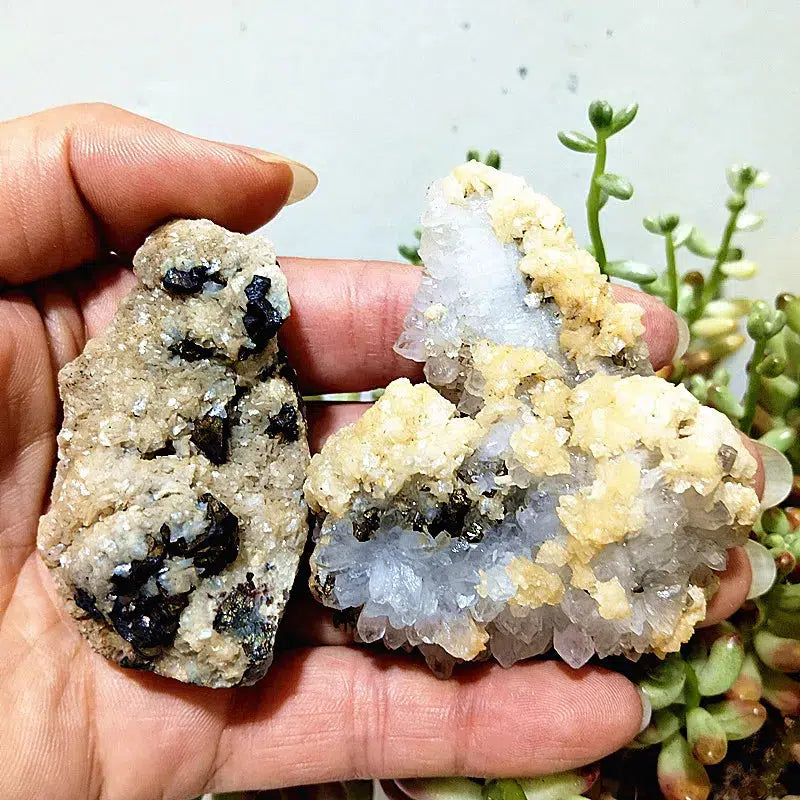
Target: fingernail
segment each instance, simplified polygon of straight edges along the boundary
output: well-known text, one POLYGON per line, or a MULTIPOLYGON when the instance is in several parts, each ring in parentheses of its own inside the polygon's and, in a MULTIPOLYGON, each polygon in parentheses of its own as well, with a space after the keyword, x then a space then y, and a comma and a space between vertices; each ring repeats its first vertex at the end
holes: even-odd
POLYGON ((748 600, 762 596, 771 588, 775 581, 777 574, 777 569, 774 557, 766 547, 751 539, 746 542, 743 548, 750 563, 752 579, 749 591, 747 595, 748 600))
POLYGON ((680 359, 687 351, 691 339, 689 327, 685 319, 677 313, 673 312, 675 314, 678 336, 676 348, 673 360, 680 359))
POLYGON ((291 169, 293 176, 293 183, 291 192, 287 201, 287 205, 295 203, 308 197, 314 190, 318 183, 317 175, 307 166, 299 162, 279 154, 251 147, 239 145, 232 145, 235 147, 246 152, 267 163, 284 163, 291 169))
POLYGON ((642 717, 640 726, 637 735, 643 732, 650 724, 652 716, 652 705, 650 700, 646 693, 641 688, 637 687, 637 691, 640 697, 642 708, 642 717))
POLYGON ((761 500, 761 509, 770 508, 777 505, 787 498, 792 488, 793 476, 792 467, 786 456, 774 448, 759 441, 752 442, 758 451, 764 470, 764 488, 761 500))

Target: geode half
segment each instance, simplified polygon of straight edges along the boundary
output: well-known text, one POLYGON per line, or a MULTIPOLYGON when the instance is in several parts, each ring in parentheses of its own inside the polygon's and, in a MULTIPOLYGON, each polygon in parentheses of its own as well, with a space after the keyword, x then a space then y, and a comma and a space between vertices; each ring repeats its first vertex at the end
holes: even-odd
POLYGON ((263 676, 271 663, 274 638, 308 533, 308 513, 301 491, 309 456, 304 422, 291 371, 274 337, 291 310, 285 281, 270 244, 263 238, 232 233, 205 220, 182 220, 165 225, 150 236, 133 259, 140 285, 123 301, 109 329, 61 371, 58 382, 65 409, 51 509, 41 520, 38 545, 83 633, 96 650, 120 664, 211 687, 250 684, 263 676))
POLYGON ((311 462, 305 489, 311 508, 323 517, 312 559, 312 591, 330 608, 357 610, 356 636, 365 643, 382 639, 389 648, 418 646, 435 672, 447 676, 455 662, 493 657, 506 666, 553 648, 577 668, 594 655, 665 653, 677 650, 704 616, 713 570, 725 567, 727 548, 743 542, 759 508, 752 481, 757 466, 726 416, 701 405, 687 390, 655 376, 648 361, 639 306, 616 302, 593 257, 577 246, 560 210, 518 178, 472 161, 430 187, 422 220, 421 254, 426 272, 395 349, 410 359, 425 362, 426 385, 398 379, 359 421, 333 435, 311 462))

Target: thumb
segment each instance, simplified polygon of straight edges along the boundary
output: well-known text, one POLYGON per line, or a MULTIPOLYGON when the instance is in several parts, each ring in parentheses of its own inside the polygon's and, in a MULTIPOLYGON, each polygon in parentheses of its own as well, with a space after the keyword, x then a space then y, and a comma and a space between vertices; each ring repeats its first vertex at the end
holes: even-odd
POLYGON ((317 185, 313 172, 298 164, 270 153, 198 139, 110 105, 79 105, 62 107, 0 124, 0 283, 21 284, 97 259, 110 249, 123 254, 133 251, 154 226, 172 217, 207 217, 228 228, 248 232, 267 222, 290 199, 302 199, 317 185))

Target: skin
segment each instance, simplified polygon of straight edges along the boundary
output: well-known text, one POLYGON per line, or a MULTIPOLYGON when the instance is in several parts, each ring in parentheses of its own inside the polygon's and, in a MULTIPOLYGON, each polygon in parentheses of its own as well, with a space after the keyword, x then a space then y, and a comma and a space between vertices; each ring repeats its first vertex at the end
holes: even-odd
MULTIPOLYGON (((255 150, 196 139, 110 106, 71 106, 0 124, 0 131, 0 558, 0 796, 64 798, 189 798, 207 791, 228 791, 368 777, 538 774, 585 764, 621 747, 637 733, 642 716, 637 690, 621 676, 593 667, 574 671, 559 662, 526 663, 506 671, 495 665, 466 666, 451 682, 438 681, 415 659, 349 646, 324 609, 312 603, 300 584, 283 632, 283 647, 266 679, 254 688, 212 691, 118 668, 90 651, 65 613, 34 547, 38 518, 47 506, 59 423, 56 371, 107 325, 121 296, 133 285, 129 257, 153 227, 171 217, 206 217, 234 230, 251 231, 271 219, 283 206, 292 186, 291 170, 255 150)), ((285 259, 280 260, 289 280, 294 310, 281 335, 307 391, 354 391, 381 385, 400 375, 420 379, 419 369, 390 350, 420 276, 416 268, 390 263, 285 259)), ((623 298, 643 305, 654 366, 669 362, 678 339, 674 319, 659 302, 626 289, 623 298)), ((720 620, 741 604, 751 579, 746 558, 735 553, 708 621, 720 620)), ((313 407, 310 434, 316 450, 327 435, 363 411, 359 406, 313 407)))

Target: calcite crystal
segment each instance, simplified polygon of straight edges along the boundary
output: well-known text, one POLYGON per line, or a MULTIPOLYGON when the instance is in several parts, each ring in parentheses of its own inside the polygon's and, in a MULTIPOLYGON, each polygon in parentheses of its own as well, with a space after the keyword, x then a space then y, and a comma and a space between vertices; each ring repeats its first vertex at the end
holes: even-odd
POLYGON ((421 254, 426 272, 396 349, 402 355, 425 364, 426 385, 398 379, 360 420, 332 436, 310 465, 305 496, 322 519, 312 560, 312 589, 325 605, 352 613, 357 638, 367 643, 382 639, 389 648, 418 646, 435 672, 447 676, 456 662, 495 657, 503 666, 554 649, 575 668, 595 655, 675 652, 704 615, 714 569, 724 568, 727 548, 743 542, 759 508, 753 482, 756 464, 726 417, 698 403, 689 392, 654 375, 648 360, 639 306, 617 302, 592 256, 577 246, 560 210, 517 178, 472 161, 430 187, 422 220, 421 254))
POLYGON ((263 676, 271 662, 275 635, 308 533, 308 513, 301 491, 309 456, 305 426, 291 371, 274 337, 290 310, 286 281, 277 264, 272 246, 260 237, 235 234, 204 220, 168 223, 151 235, 133 258, 140 284, 123 302, 106 334, 89 342, 81 356, 63 368, 58 379, 65 412, 51 509, 41 520, 38 545, 82 631, 94 648, 119 663, 209 687, 249 684, 263 676))

